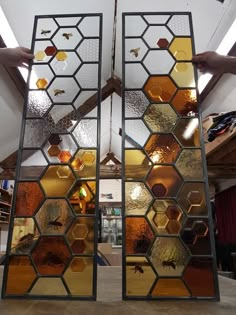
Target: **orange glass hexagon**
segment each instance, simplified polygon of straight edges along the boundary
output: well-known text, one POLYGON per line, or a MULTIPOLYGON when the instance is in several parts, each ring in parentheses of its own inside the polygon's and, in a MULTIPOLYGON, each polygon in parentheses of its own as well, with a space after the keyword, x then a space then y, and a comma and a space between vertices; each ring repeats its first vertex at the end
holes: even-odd
POLYGON ((82 155, 81 157, 85 165, 91 165, 95 162, 96 156, 93 151, 85 151, 82 155))
POLYGON ((178 143, 172 134, 155 134, 150 137, 147 143, 144 148, 148 154, 151 160, 154 164, 165 163, 170 163, 175 162, 176 159, 178 154, 181 149, 180 145, 178 143))
POLYGON ((41 78, 37 80, 36 85, 39 89, 45 89, 48 84, 48 82, 45 78, 41 78))
POLYGON ((182 62, 184 63, 179 62, 178 64, 177 62, 171 73, 171 76, 175 82, 179 87, 188 88, 193 88, 196 86, 195 82, 194 71, 192 63, 188 62, 182 62))
POLYGON ((157 44, 159 47, 160 48, 167 48, 169 44, 169 41, 168 40, 164 38, 160 38, 157 42, 157 44))
POLYGON ((46 54, 42 51, 38 51, 35 55, 35 59, 38 61, 42 61, 46 58, 46 54))
POLYGON ((70 160, 71 156, 70 152, 68 151, 61 151, 58 156, 59 160, 63 163, 66 163, 70 160))
POLYGON ((191 38, 187 38, 176 37, 172 42, 169 48, 169 50, 177 60, 191 60, 192 58, 192 42, 191 38))
POLYGON ((180 115, 184 116, 188 116, 188 115, 193 113, 197 114, 198 113, 197 102, 197 97, 196 90, 194 89, 185 89, 183 90, 178 90, 172 101, 172 104, 180 115))
POLYGON ((62 61, 66 60, 68 56, 67 56, 66 52, 62 51, 59 52, 58 51, 55 57, 58 61, 62 61))
POLYGON ((56 145, 51 145, 49 149, 48 148, 48 152, 49 156, 53 157, 57 157, 60 153, 61 152, 60 148, 56 145))
POLYGON ((47 56, 53 56, 56 52, 57 51, 55 47, 53 46, 49 46, 43 51, 45 52, 47 56))
POLYGON ((186 287, 181 279, 170 279, 166 278, 164 279, 159 279, 152 292, 152 296, 154 297, 158 296, 159 297, 185 297, 190 296, 190 294, 186 287))
POLYGON ((153 76, 148 79, 148 80, 144 87, 144 90, 151 101, 160 102, 169 102, 174 94, 177 88, 168 76, 153 76))
POLYGON ((88 233, 88 228, 86 224, 76 224, 73 229, 72 232, 72 234, 75 240, 81 240, 85 239, 88 233))

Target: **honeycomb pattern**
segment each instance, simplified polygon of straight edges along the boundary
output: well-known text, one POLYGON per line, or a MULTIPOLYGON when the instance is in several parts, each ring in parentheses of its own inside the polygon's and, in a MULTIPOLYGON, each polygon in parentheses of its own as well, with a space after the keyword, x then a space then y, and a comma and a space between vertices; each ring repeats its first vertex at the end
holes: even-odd
POLYGON ((157 102, 161 102, 165 103, 166 102, 170 102, 170 101, 176 90, 177 89, 175 85, 168 76, 154 76, 149 78, 144 88, 144 90, 151 102, 152 101, 157 102))
POLYGON ((159 50, 151 50, 146 56, 143 62, 150 74, 154 75, 163 74, 168 74, 175 62, 174 60, 168 52, 168 51, 163 50, 157 51, 159 50), (159 60, 162 62, 159 62, 153 63, 153 60, 159 60))

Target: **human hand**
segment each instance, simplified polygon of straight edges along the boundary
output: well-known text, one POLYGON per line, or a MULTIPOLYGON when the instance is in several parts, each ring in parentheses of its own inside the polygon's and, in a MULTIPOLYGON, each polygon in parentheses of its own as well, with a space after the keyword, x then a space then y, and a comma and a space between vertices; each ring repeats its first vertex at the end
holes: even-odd
POLYGON ((29 61, 33 59, 35 57, 34 56, 30 51, 30 49, 23 47, 17 47, 15 48, 1 48, 0 51, 0 64, 1 64, 12 67, 23 67, 28 68, 29 61))
POLYGON ((215 52, 211 51, 207 51, 193 56, 192 61, 200 72, 204 73, 208 72, 212 74, 222 74, 226 72, 226 67, 228 63, 228 58, 229 57, 220 55, 215 52))

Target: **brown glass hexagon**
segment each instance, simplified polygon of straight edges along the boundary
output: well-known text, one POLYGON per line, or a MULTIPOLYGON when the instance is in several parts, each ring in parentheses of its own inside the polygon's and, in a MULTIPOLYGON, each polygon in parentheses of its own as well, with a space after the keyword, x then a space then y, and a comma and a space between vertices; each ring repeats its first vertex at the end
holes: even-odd
POLYGON ((156 278, 156 276, 153 270, 153 269, 147 259, 143 256, 128 257, 127 255, 126 260, 126 295, 129 296, 141 296, 146 297, 148 294, 156 278))
POLYGON ((208 211, 206 203, 205 194, 205 184, 203 183, 195 183, 193 182, 191 183, 185 182, 178 195, 178 202, 181 206, 188 214, 189 215, 204 216, 208 214, 208 211))
POLYGON ((159 47, 160 48, 167 48, 169 44, 169 41, 168 40, 164 38, 160 38, 157 42, 157 44, 159 47))
POLYGON ((147 174, 151 167, 149 164, 149 159, 148 161, 147 157, 142 150, 136 150, 126 149, 125 152, 125 175, 126 179, 134 179, 138 180, 139 179, 143 179, 147 174))
POLYGON ((57 236, 45 236, 40 238, 39 242, 37 244, 32 253, 32 258, 34 262, 39 273, 43 275, 58 275, 62 274, 66 266, 69 261, 71 255, 69 250, 63 237, 57 236))
POLYGON ((175 112, 172 107, 168 104, 151 104, 147 109, 144 116, 144 119, 151 130, 153 132, 171 132, 178 118, 177 114, 175 112))
POLYGON ((70 192, 69 201, 74 210, 76 214, 94 214, 95 212, 95 204, 96 186, 96 182, 94 181, 78 181, 73 188, 71 194, 70 192))
POLYGON ((126 220, 126 254, 145 254, 148 250, 153 239, 154 235, 145 218, 137 217, 127 217, 126 220))
POLYGON ((72 295, 76 296, 92 296, 93 294, 93 267, 94 263, 93 261, 93 257, 74 257, 64 274, 64 279, 72 295))
POLYGON ((144 87, 144 90, 151 101, 158 102, 169 102, 174 94, 177 88, 168 76, 151 76, 148 80, 144 87))
POLYGON ((150 259, 155 269, 160 276, 180 276, 182 273, 187 263, 189 255, 179 238, 175 237, 157 237, 152 246, 151 251, 150 259))
POLYGON ((49 156, 53 157, 57 157, 60 153, 61 151, 59 146, 57 145, 51 145, 47 152, 48 152, 49 156))
POLYGON ((187 267, 184 273, 183 277, 192 294, 192 296, 209 297, 214 297, 216 294, 214 286, 214 282, 213 263, 211 258, 199 257, 197 258, 192 258, 187 267))
POLYGON ((177 279, 175 278, 171 279, 165 278, 166 279, 160 278, 162 279, 159 279, 152 292, 152 296, 155 297, 174 297, 178 298, 179 297, 186 297, 191 295, 181 279, 177 279))
POLYGON ((185 180, 203 180, 202 158, 202 154, 200 149, 186 149, 182 150, 175 165, 185 180))
POLYGON ((53 56, 56 52, 57 51, 55 47, 53 46, 50 46, 46 47, 47 48, 43 51, 45 52, 47 56, 53 56))
POLYGON ((154 196, 159 198, 162 197, 175 197, 177 194, 181 186, 183 180, 182 179, 177 172, 174 167, 170 166, 154 166, 149 174, 147 178, 147 184, 153 192, 154 196), (162 185, 165 189, 160 190, 158 186, 158 188, 154 185, 162 185))
POLYGON ((196 115, 198 114, 197 102, 197 98, 196 89, 184 89, 182 90, 178 90, 172 101, 172 105, 174 106, 176 110, 181 116, 185 116, 196 115))
POLYGON ((50 197, 65 197, 72 186, 74 182, 75 179, 73 174, 69 166, 64 166, 58 165, 60 166, 50 166, 42 177, 41 181, 40 181, 46 195, 50 197))
POLYGON ((18 216, 32 216, 38 207, 41 202, 43 201, 44 197, 43 193, 38 183, 36 182, 19 182, 17 186, 16 201, 15 214, 18 216))
POLYGON ((184 60, 184 61, 193 59, 192 58, 192 40, 191 38, 183 37, 185 38, 177 37, 176 36, 172 42, 169 48, 169 50, 177 60, 184 60))
POLYGON ((37 213, 35 217, 37 221, 39 227, 42 234, 64 234, 65 231, 73 219, 73 214, 66 200, 64 199, 46 199, 45 201, 37 213))
POLYGON ((165 163, 171 163, 175 162, 177 156, 181 148, 180 146, 172 134, 155 134, 150 137, 147 143, 144 148, 148 154, 151 160, 154 164, 165 163))
POLYGON ((67 233, 67 238, 70 245, 73 253, 76 254, 93 254, 94 252, 94 225, 95 223, 94 218, 84 217, 77 217, 76 220, 75 220, 67 233))
POLYGON ((194 118, 190 119, 179 119, 175 127, 174 128, 173 132, 181 144, 182 146, 189 147, 200 147, 199 125, 199 121, 198 118, 194 118))
POLYGON ((30 287, 37 276, 37 275, 28 256, 10 256, 10 259, 8 265, 8 271, 6 283, 6 294, 9 295, 26 295, 30 287))
POLYGON ((97 155, 97 151, 95 150, 86 150, 80 149, 76 154, 71 163, 71 165, 75 172, 78 177, 83 178, 95 178, 96 176, 96 169, 97 155))

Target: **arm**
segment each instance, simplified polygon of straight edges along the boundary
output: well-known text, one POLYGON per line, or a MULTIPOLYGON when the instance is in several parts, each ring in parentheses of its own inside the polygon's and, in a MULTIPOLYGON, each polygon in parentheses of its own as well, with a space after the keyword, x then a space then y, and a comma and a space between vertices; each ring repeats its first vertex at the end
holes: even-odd
POLYGON ((25 67, 27 68, 29 61, 33 59, 34 57, 33 53, 32 55, 29 49, 24 47, 17 47, 15 48, 0 48, 0 64, 7 66, 14 67, 25 67))
POLYGON ((194 56, 193 55, 192 61, 199 70, 204 73, 208 72, 214 74, 220 74, 229 73, 236 74, 236 57, 227 56, 223 56, 218 54, 217 53, 212 51, 208 51, 208 52, 201 53, 194 56))

